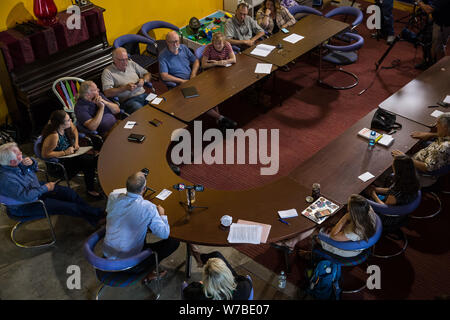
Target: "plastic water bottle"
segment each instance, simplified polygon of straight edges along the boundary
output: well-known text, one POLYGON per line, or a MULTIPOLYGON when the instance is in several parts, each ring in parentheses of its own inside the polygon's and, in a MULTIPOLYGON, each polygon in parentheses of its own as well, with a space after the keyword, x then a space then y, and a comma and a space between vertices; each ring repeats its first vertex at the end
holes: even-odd
POLYGON ((278 282, 278 286, 280 289, 284 289, 286 286, 286 276, 284 272, 285 271, 281 271, 280 275, 279 276, 278 282))
POLYGON ((370 134, 369 141, 369 148, 373 148, 375 144, 376 132, 372 130, 370 134))

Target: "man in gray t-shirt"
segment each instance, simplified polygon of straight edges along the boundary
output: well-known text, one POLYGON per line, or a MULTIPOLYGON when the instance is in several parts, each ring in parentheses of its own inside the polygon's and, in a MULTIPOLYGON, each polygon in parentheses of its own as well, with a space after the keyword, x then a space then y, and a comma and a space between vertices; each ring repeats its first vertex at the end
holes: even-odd
POLYGON ((151 74, 146 70, 130 59, 128 58, 128 54, 125 48, 117 48, 112 53, 113 63, 104 70, 101 77, 104 95, 109 98, 118 97, 122 107, 126 112, 130 114, 137 110, 148 103, 145 99, 147 95, 144 88, 144 83, 150 82, 151 74))
POLYGON ((255 20, 248 16, 248 4, 244 2, 238 5, 236 11, 235 16, 226 22, 224 32, 227 39, 232 45, 236 45, 242 48, 250 47, 254 45, 256 41, 265 34, 264 30, 261 28, 255 20))

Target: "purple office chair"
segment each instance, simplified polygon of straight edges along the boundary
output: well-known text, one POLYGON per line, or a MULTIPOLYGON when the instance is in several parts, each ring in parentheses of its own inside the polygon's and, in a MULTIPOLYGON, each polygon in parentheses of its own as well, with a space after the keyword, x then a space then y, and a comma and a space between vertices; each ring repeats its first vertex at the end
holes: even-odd
POLYGON ((298 14, 304 14, 296 17, 297 22, 298 21, 303 18, 307 15, 310 14, 314 14, 320 16, 324 15, 319 11, 311 7, 306 6, 302 5, 298 5, 289 8, 289 12, 295 17, 298 14))
POLYGON ((337 15, 350 15, 355 17, 354 21, 351 24, 350 32, 351 31, 352 31, 362 22, 363 18, 363 14, 361 10, 357 8, 349 6, 343 6, 334 9, 325 14, 325 18, 330 18, 337 15))
POLYGON ((127 34, 119 37, 115 39, 113 44, 114 48, 124 47, 127 51, 130 58, 135 62, 145 69, 147 69, 152 65, 157 62, 157 57, 146 55, 141 54, 139 47, 139 44, 142 43, 147 44, 147 46, 154 46, 156 42, 153 40, 143 36, 134 34, 127 34))
POLYGON ((319 83, 331 88, 340 90, 353 88, 357 85, 359 81, 357 76, 355 74, 345 70, 341 66, 350 64, 355 63, 358 59, 358 55, 356 51, 362 47, 364 43, 364 39, 360 35, 352 33, 345 33, 345 36, 351 39, 357 41, 351 44, 339 46, 327 44, 324 44, 323 47, 329 50, 329 53, 323 57, 320 61, 319 66, 319 77, 318 81, 319 83), (350 85, 346 86, 336 86, 325 83, 321 78, 321 61, 322 59, 333 64, 338 67, 338 71, 348 74, 354 78, 355 82, 350 85))
MULTIPOLYGON (((161 52, 166 48, 166 44, 165 40, 157 40, 151 37, 148 33, 152 30, 161 28, 170 29, 179 32, 180 30, 178 27, 168 22, 156 20, 157 21, 151 21, 144 24, 141 28, 140 33, 145 37, 153 41, 155 43, 152 45, 147 45, 146 51, 153 56, 158 57, 160 52, 161 52)), ((182 44, 182 39, 180 39, 180 40, 182 44)), ((181 36, 182 38, 182 33, 181 36)))
MULTIPOLYGON (((409 217, 416 219, 425 219, 432 218, 439 214, 442 210, 442 203, 440 198, 436 192, 436 187, 438 184, 437 182, 442 178, 450 173, 450 164, 437 170, 430 172, 419 172, 419 176, 420 175, 433 178, 435 180, 433 184, 428 186, 422 186, 424 193, 430 196, 438 203, 439 208, 434 213, 424 216, 420 216, 412 215, 409 217)), ((446 190, 438 190, 445 194, 449 194, 450 192, 446 190)))
POLYGON ((5 211, 9 218, 18 222, 12 228, 10 235, 12 242, 17 246, 23 248, 42 248, 52 246, 56 242, 56 238, 51 220, 46 208, 45 204, 42 200, 38 200, 31 202, 23 202, 1 195, 0 196, 0 206, 4 206, 5 211), (38 244, 34 245, 30 245, 19 243, 16 239, 16 233, 20 226, 33 221, 40 220, 42 219, 47 219, 51 233, 51 239, 42 241, 38 244))
POLYGON ((133 268, 153 254, 155 255, 158 290, 156 295, 156 299, 159 298, 161 289, 160 284, 161 279, 159 275, 158 258, 157 252, 147 249, 132 257, 124 259, 108 259, 97 256, 94 251, 95 247, 98 243, 105 235, 106 230, 105 228, 101 228, 87 239, 83 247, 85 257, 90 264, 94 267, 97 277, 101 284, 96 293, 96 300, 98 300, 105 286, 118 287, 126 287, 133 284, 144 277, 148 271, 136 274, 132 273, 127 273, 126 270, 133 268))
MULTIPOLYGON (((315 261, 328 260, 338 264, 342 267, 352 267, 366 262, 370 255, 375 245, 380 238, 383 229, 381 220, 377 214, 376 219, 376 230, 374 235, 366 241, 365 240, 355 241, 335 241, 327 234, 321 231, 313 240, 317 243, 313 246, 312 255, 312 260, 315 261), (320 240, 332 246, 345 251, 363 250, 360 254, 354 257, 342 257, 329 252, 322 248, 318 240, 320 240)), ((344 293, 354 293, 359 292, 365 288, 366 284, 364 282, 364 286, 355 290, 341 291, 344 293)))
POLYGON ((388 258, 400 255, 406 250, 408 244, 408 240, 405 234, 401 229, 401 227, 405 222, 409 214, 415 211, 419 206, 421 202, 422 194, 420 190, 415 200, 410 203, 406 205, 399 205, 391 206, 384 204, 380 204, 376 202, 371 200, 367 200, 377 215, 379 215, 383 223, 383 232, 388 238, 393 236, 391 234, 399 234, 403 240, 404 244, 401 250, 394 254, 386 255, 381 255, 373 253, 372 255, 379 258, 388 258))

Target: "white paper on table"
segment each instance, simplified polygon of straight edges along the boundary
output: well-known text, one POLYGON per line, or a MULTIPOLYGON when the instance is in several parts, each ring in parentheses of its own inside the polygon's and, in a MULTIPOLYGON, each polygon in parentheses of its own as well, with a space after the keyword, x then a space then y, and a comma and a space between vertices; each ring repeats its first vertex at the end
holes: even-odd
POLYGON ((292 209, 288 210, 278 211, 280 218, 284 219, 288 218, 297 217, 298 215, 297 210, 295 209, 292 209))
POLYGON ((358 177, 358 178, 364 182, 365 182, 373 178, 374 178, 374 174, 373 176, 370 172, 367 172, 363 174, 358 177))
POLYGON ((450 104, 450 95, 447 95, 443 101, 445 103, 450 104))
POLYGON ((255 49, 251 51, 251 54, 258 56, 265 57, 270 54, 270 51, 263 50, 256 48, 255 49))
POLYGON ((229 243, 241 243, 260 244, 261 240, 262 227, 260 225, 256 225, 242 224, 233 223, 230 227, 229 235, 227 239, 229 243))
POLYGON ((146 101, 150 101, 149 102, 156 98, 157 96, 156 94, 152 93, 151 93, 146 97, 146 101))
POLYGON ((283 40, 291 43, 294 44, 299 41, 303 39, 304 37, 294 33, 295 34, 292 34, 284 38, 283 40))
POLYGON ((119 188, 121 189, 116 189, 111 192, 113 194, 125 194, 127 193, 127 189, 125 188, 119 188))
POLYGON ((272 69, 272 64, 261 63, 257 63, 255 70, 255 74, 256 73, 270 74, 272 69))
POLYGON ((229 63, 225 65, 225 67, 229 67, 233 65, 230 63, 229 63))
POLYGON ((394 141, 394 137, 393 139, 392 135, 383 134, 383 136, 381 138, 377 143, 384 146, 389 146, 394 141))
POLYGON ((159 103, 164 99, 160 98, 155 98, 151 103, 155 105, 161 104, 159 103))
POLYGON ((157 199, 164 200, 172 193, 172 191, 165 189, 163 189, 156 197, 157 199))
POLYGON ((438 117, 444 113, 444 112, 437 110, 436 110, 430 115, 437 118, 438 117))
POLYGON ((132 129, 136 123, 136 121, 127 121, 127 122, 124 127, 126 129, 132 129))
POLYGON ((270 54, 270 52, 276 48, 275 46, 267 45, 263 44, 259 44, 252 50, 251 54, 259 56, 265 57, 270 54))

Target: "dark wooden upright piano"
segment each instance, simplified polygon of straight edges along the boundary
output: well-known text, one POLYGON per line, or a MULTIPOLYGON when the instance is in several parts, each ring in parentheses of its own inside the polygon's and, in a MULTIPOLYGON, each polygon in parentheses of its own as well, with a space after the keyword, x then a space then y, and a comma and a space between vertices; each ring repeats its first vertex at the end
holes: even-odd
POLYGON ((20 130, 20 136, 26 139, 32 134, 38 134, 48 119, 51 112, 62 108, 52 90, 53 82, 60 77, 71 76, 93 80, 98 83, 103 69, 112 62, 111 54, 112 48, 108 45, 103 15, 104 8, 95 7, 82 13, 80 29, 69 30, 66 22, 70 15, 65 12, 58 13, 58 23, 50 27, 41 27, 33 23, 26 23, 0 33, 0 82, 7 105, 9 115, 13 123, 20 130))

